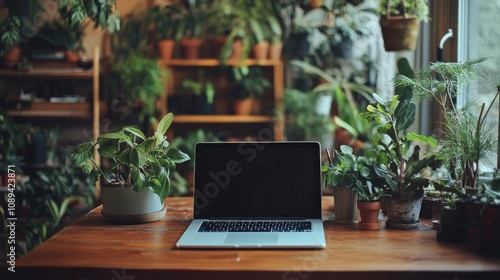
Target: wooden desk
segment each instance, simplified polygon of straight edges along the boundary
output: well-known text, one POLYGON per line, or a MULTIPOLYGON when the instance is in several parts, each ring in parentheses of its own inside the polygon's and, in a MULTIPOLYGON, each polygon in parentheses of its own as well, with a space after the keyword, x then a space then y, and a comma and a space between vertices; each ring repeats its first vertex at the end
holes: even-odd
MULTIPOLYGON (((424 224, 417 230, 401 231, 382 228, 378 231, 362 231, 357 229, 357 225, 341 225, 325 220, 324 224, 328 248, 321 250, 180 250, 175 248, 175 243, 189 223, 192 216, 192 203, 190 198, 167 198, 167 215, 162 221, 139 225, 119 225, 105 222, 100 215, 101 206, 95 209, 76 223, 66 228, 17 261, 15 275, 22 279, 46 278, 113 279, 233 279, 276 279, 280 280, 339 279, 424 279, 458 280, 467 279, 500 279, 500 259, 488 259, 469 250, 466 244, 461 245, 440 243, 436 241, 436 233, 424 224)), ((332 207, 332 197, 323 197, 324 216, 329 218, 332 207)))

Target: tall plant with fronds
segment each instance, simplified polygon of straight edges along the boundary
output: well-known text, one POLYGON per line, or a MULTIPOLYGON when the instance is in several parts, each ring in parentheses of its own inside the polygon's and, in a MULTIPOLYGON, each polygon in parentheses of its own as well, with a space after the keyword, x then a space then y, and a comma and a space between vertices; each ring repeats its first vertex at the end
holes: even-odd
POLYGON ((424 99, 433 99, 439 104, 443 113, 445 125, 443 146, 441 152, 444 157, 450 159, 449 166, 453 171, 454 179, 460 181, 460 189, 475 188, 477 177, 479 173, 479 162, 496 151, 498 138, 493 129, 492 125, 487 123, 487 117, 497 99, 500 92, 500 80, 492 81, 495 91, 494 96, 489 104, 483 103, 479 110, 479 114, 474 113, 476 108, 470 105, 463 108, 458 108, 454 101, 463 91, 464 87, 470 86, 483 75, 477 65, 486 60, 486 57, 462 62, 453 63, 449 62, 440 62, 434 63, 422 69, 412 77, 404 76, 398 76, 395 81, 396 86, 413 86, 416 95, 424 99))

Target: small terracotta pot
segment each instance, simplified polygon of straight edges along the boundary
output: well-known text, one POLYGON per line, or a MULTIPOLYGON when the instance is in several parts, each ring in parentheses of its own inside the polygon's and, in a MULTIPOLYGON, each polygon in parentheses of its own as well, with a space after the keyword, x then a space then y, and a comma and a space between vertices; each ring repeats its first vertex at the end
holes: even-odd
POLYGON ((272 60, 280 60, 282 52, 283 45, 280 41, 280 43, 272 43, 269 49, 269 59, 272 60))
POLYGON ((359 229, 366 230, 378 230, 380 227, 378 220, 380 207, 380 201, 358 201, 357 206, 360 212, 361 221, 358 222, 359 229))
POLYGON ((7 50, 4 54, 3 59, 3 63, 6 68, 14 68, 17 64, 19 61, 21 57, 21 49, 18 47, 12 47, 11 49, 7 50))
POLYGON ((183 57, 187 59, 198 59, 200 56, 200 50, 201 46, 203 43, 203 39, 199 38, 185 38, 181 40, 181 45, 182 49, 183 57))
POLYGON ((247 98, 243 99, 237 99, 233 100, 233 108, 234 114, 239 115, 251 115, 253 107, 254 99, 252 98, 247 98))
POLYGON ((253 55, 256 60, 267 60, 268 58, 270 46, 269 42, 265 41, 262 41, 252 47, 252 49, 253 55))
POLYGON ((174 50, 175 42, 174 40, 160 40, 157 42, 157 46, 160 58, 164 60, 168 60, 172 59, 174 50))

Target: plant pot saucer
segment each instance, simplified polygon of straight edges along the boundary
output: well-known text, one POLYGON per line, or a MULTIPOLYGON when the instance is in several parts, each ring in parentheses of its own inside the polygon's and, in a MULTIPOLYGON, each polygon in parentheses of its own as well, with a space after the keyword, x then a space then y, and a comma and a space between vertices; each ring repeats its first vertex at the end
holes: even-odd
POLYGON ((406 230, 411 229, 417 229, 420 223, 419 222, 413 223, 397 223, 387 220, 385 223, 387 228, 396 229, 406 230))
POLYGON ((166 208, 164 207, 163 209, 157 212, 145 214, 133 215, 122 215, 108 214, 104 213, 101 209, 101 213, 104 218, 109 221, 130 224, 147 223, 157 221, 163 218, 166 214, 166 208))

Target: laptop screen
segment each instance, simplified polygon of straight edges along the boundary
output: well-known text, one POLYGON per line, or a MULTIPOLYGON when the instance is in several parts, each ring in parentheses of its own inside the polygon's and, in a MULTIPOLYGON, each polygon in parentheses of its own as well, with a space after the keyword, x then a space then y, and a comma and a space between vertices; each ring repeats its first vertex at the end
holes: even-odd
POLYGON ((194 219, 218 219, 287 218, 321 218, 321 176, 320 145, 316 142, 227 142, 223 143, 197 143, 195 151, 195 162, 194 219))

